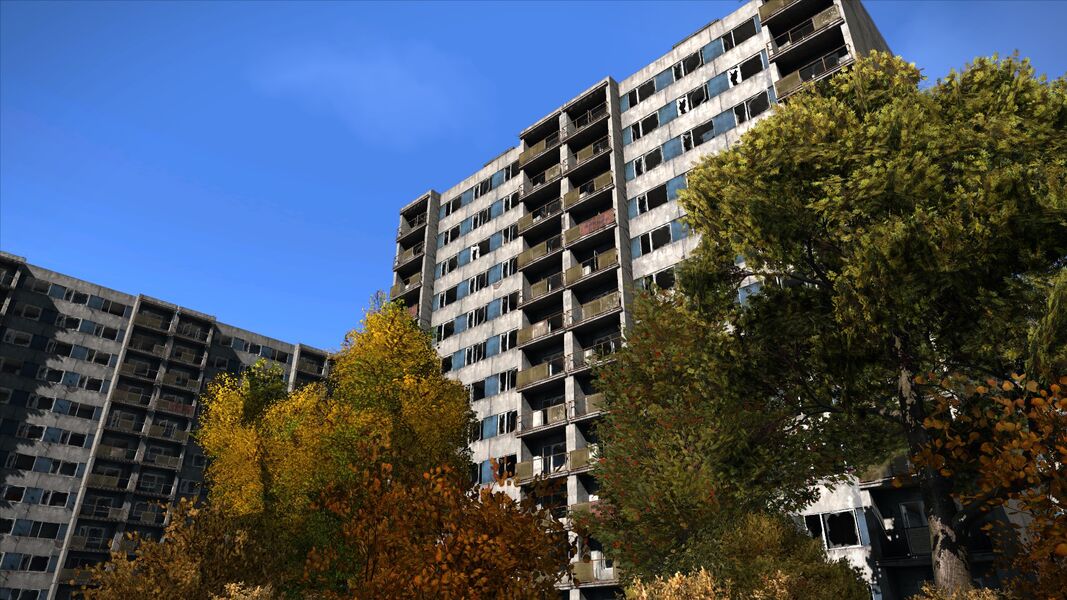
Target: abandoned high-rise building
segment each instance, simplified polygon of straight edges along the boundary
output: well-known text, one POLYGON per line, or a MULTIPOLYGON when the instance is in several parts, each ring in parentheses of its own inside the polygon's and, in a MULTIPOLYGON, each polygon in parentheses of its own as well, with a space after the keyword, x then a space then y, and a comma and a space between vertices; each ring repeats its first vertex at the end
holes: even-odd
MULTIPOLYGON (((631 318, 628 308, 635 289, 673 285, 673 267, 698 244, 683 222, 677 194, 686 184, 686 174, 703 156, 733 145, 752 124, 812 81, 828 77, 869 51, 889 49, 859 0, 751 0, 676 44, 671 51, 620 82, 607 76, 520 132, 517 144, 445 192, 428 191, 401 209, 391 297, 407 303, 413 315, 434 332, 444 372, 469 386, 472 406, 481 421, 471 446, 477 465, 472 479, 484 485, 494 482, 493 463, 522 486, 540 474, 566 482, 557 498, 544 500, 562 517, 588 509, 597 499, 597 480, 590 474, 597 451, 596 424, 603 405, 589 369, 621 346, 631 318)), ((922 543, 925 524, 911 499, 892 498, 879 507, 874 499, 887 480, 879 478, 827 494, 803 517, 812 535, 821 538, 832 556, 845 556, 867 572, 875 598, 904 598, 929 571, 929 546, 922 543)), ((559 585, 561 598, 592 600, 613 597, 617 573, 594 539, 578 556, 571 579, 559 585)), ((759 281, 752 281, 739 297, 758 291, 759 281)))
POLYGON ((219 322, 211 316, 153 298, 122 293, 35 266, 21 258, 0 251, 0 491, 0 600, 36 600, 69 596, 76 568, 106 560, 110 551, 128 548, 124 533, 136 532, 158 538, 168 515, 158 506, 200 493, 205 459, 189 436, 198 414, 198 393, 219 372, 236 372, 264 358, 282 368, 290 387, 321 379, 327 370, 327 352, 306 346, 286 343, 219 322))

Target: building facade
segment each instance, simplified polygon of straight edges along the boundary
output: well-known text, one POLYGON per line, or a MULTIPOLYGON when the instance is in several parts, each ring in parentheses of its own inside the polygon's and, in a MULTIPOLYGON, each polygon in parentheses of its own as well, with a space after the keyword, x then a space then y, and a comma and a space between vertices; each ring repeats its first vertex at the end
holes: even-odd
POLYGON ((198 395, 216 374, 239 371, 264 358, 281 367, 291 388, 325 376, 328 353, 308 346, 283 342, 218 322, 214 317, 150 297, 119 292, 26 263, 25 259, 0 251, 0 497, 0 600, 36 600, 69 596, 76 568, 106 560, 112 550, 130 549, 124 534, 132 532, 159 538, 168 516, 160 506, 200 494, 205 458, 189 437, 197 419, 198 395))
MULTIPOLYGON (((828 77, 869 50, 889 50, 859 0, 752 0, 676 44, 672 50, 621 82, 606 77, 520 132, 517 144, 445 192, 429 191, 401 209, 391 298, 403 300, 418 319, 434 333, 444 372, 470 387, 472 407, 481 422, 470 443, 476 464, 472 478, 483 486, 493 483, 496 467, 522 487, 540 474, 559 481, 559 493, 540 500, 564 518, 597 502, 597 480, 590 474, 597 452, 596 423, 601 412, 601 397, 589 370, 620 347, 631 318, 628 307, 636 288, 673 286, 673 267, 691 253, 698 243, 685 226, 677 195, 686 185, 686 174, 703 156, 729 147, 777 104, 801 90, 805 82, 828 77)), ((592 600, 614 597, 617 572, 594 539, 577 557, 572 579, 559 585, 561 598, 592 600)), ((846 556, 867 568, 867 554, 851 553, 846 556)), ((739 297, 757 291, 760 282, 752 280, 739 297)), ((857 526, 854 547, 863 547, 857 526)))

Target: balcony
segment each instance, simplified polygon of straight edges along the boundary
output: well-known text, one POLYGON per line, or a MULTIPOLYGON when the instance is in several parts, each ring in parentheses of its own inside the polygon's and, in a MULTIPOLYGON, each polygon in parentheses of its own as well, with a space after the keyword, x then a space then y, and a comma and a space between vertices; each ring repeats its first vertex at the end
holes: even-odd
POLYGON ((560 132, 556 131, 547 137, 539 142, 528 148, 519 155, 518 164, 520 167, 552 148, 558 146, 561 139, 560 132))
POLYGON ((580 240, 592 234, 610 227, 615 224, 615 214, 614 209, 609 209, 577 225, 566 230, 563 234, 564 245, 569 246, 580 240))
POLYGON ((146 455, 145 460, 145 464, 156 466, 169 469, 177 469, 180 464, 180 458, 177 456, 172 456, 161 454, 156 454, 152 455, 146 455))
POLYGON ((130 522, 156 526, 161 526, 164 522, 166 516, 164 511, 160 510, 144 510, 139 512, 134 512, 131 516, 130 522))
POLYGON ((59 570, 57 581, 62 584, 66 584, 74 586, 82 586, 91 583, 92 579, 91 574, 87 571, 80 568, 64 568, 59 570))
POLYGON ((403 217, 401 224, 398 228, 397 233, 397 238, 400 238, 415 230, 423 227, 427 224, 428 218, 428 213, 421 213, 412 220, 410 221, 403 217))
POLYGON ((519 423, 519 435, 538 430, 546 429, 556 425, 564 424, 567 420, 567 407, 566 403, 561 403, 544 408, 523 413, 519 423))
POLYGON ((139 424, 132 418, 113 418, 106 422, 105 428, 126 433, 140 434, 144 424, 139 424))
POLYGON ((571 578, 576 586, 611 585, 617 582, 619 573, 618 569, 610 559, 602 558, 593 559, 578 562, 571 564, 572 570, 571 578))
POLYGON ((135 316, 134 322, 137 324, 160 331, 168 331, 170 327, 170 322, 158 316, 147 313, 141 313, 135 316))
POLYGON ((156 369, 146 365, 134 363, 124 363, 119 370, 121 374, 145 380, 154 382, 158 374, 158 369, 156 369))
POLYGON ((775 91, 780 101, 800 90, 804 83, 821 79, 835 72, 841 67, 851 63, 853 59, 847 47, 843 46, 832 51, 799 69, 783 77, 775 82, 775 91))
POLYGON ((569 169, 573 169, 593 158, 611 149, 611 147, 608 136, 604 136, 591 144, 577 151, 574 155, 574 164, 569 165, 569 169))
POLYGON ((518 222, 517 227, 518 234, 521 234, 530 229, 535 225, 561 213, 562 211, 562 199, 558 199, 552 201, 541 207, 521 217, 518 222))
POLYGON ((120 507, 114 507, 107 505, 82 505, 80 513, 81 517, 98 520, 113 521, 125 521, 128 517, 128 511, 120 507))
POLYGON ((161 357, 164 355, 165 349, 165 345, 155 343, 146 338, 139 338, 135 336, 131 339, 129 346, 131 349, 161 357))
POLYGON ((147 407, 151 399, 150 395, 123 389, 116 389, 113 393, 111 398, 113 402, 140 407, 147 407))
POLYGON ((535 300, 546 296, 552 292, 560 290, 564 288, 562 273, 558 272, 552 274, 545 278, 524 288, 522 296, 520 300, 520 305, 524 305, 535 300))
POLYGON ((571 369, 578 370, 589 368, 607 360, 610 360, 610 356, 622 348, 623 341, 620 334, 596 343, 592 346, 577 353, 572 358, 572 362, 571 369))
POLYGON ((559 312, 541 321, 519 330, 517 334, 517 343, 521 346, 529 342, 548 336, 549 334, 561 331, 565 328, 565 316, 563 312, 559 312))
POLYGON ((421 285, 422 281, 422 273, 415 273, 406 279, 402 280, 391 288, 390 293, 390 297, 395 299, 410 290, 421 285))
POLYGON ((528 184, 522 185, 522 195, 526 196, 539 189, 547 184, 560 178, 562 174, 562 165, 556 164, 537 174, 530 176, 528 184))
POLYGON ((561 452, 552 455, 536 456, 529 461, 520 462, 516 464, 515 476, 517 480, 521 482, 540 476, 550 476, 564 474, 567 472, 567 460, 568 456, 566 452, 561 452))
POLYGON ((89 537, 76 535, 71 537, 69 546, 71 550, 90 552, 109 553, 111 546, 112 539, 100 536, 89 537))
POLYGON ((573 472, 584 471, 592 468, 595 464, 597 458, 598 448, 594 445, 590 445, 585 447, 576 449, 569 452, 568 457, 568 467, 573 472))
POLYGON ((621 307, 621 296, 618 291, 614 291, 582 305, 575 312, 573 320, 574 324, 590 320, 598 316, 617 309, 621 307))
POLYGON ((597 255, 575 266, 568 268, 564 274, 564 283, 569 286, 589 276, 612 267, 618 266, 618 250, 613 248, 597 255))
POLYGON ((137 450, 134 448, 127 448, 110 446, 102 444, 97 448, 96 456, 103 459, 126 462, 135 462, 137 450))
MULTIPOLYGON (((321 376, 323 371, 323 365, 314 362, 304 358, 300 358, 297 362, 297 370, 304 373, 317 376, 321 376)), ((410 307, 414 309, 418 307, 410 307)))
POLYGON ((843 21, 837 5, 833 5, 794 27, 787 32, 774 38, 768 45, 768 56, 772 60, 783 53, 797 47, 798 45, 830 27, 843 21))
POLYGON ((183 338, 192 340, 203 343, 207 340, 209 333, 207 330, 188 323, 180 323, 175 331, 175 335, 183 338))
POLYGON ((568 192, 564 196, 564 209, 568 210, 580 202, 612 185, 613 181, 613 176, 611 171, 607 171, 582 185, 568 192))
POLYGON ((174 429, 159 425, 151 425, 145 433, 149 437, 182 443, 186 442, 188 438, 188 432, 174 429))
POLYGON ((395 261, 395 267, 399 267, 422 255, 425 248, 425 243, 421 242, 410 248, 403 251, 398 255, 395 261))
POLYGON ((767 21, 771 19, 787 8, 794 4, 800 0, 768 0, 758 8, 760 23, 765 25, 767 21))
POLYGON ((199 378, 195 379, 184 373, 173 372, 169 372, 164 374, 162 382, 166 385, 190 391, 199 391, 200 385, 199 378))
POLYGON ((607 103, 602 104, 593 108, 573 119, 567 128, 566 133, 568 137, 575 134, 604 117, 608 114, 607 103))
POLYGON ((552 379, 565 373, 566 371, 566 361, 564 357, 560 356, 537 365, 531 366, 521 370, 518 372, 516 386, 520 390, 531 385, 552 379))
MULTIPOLYGON (((139 494, 160 497, 165 497, 171 495, 173 485, 161 485, 152 483, 154 484, 140 486, 136 487, 134 491, 139 494)), ((163 513, 159 511, 155 516, 157 523, 161 525, 163 520, 163 513)), ((146 511, 141 515, 143 516, 151 511, 146 511)), ((142 521, 143 523, 147 521, 142 521)))
POLYGON ((178 415, 186 417, 192 417, 195 412, 195 406, 165 399, 158 399, 155 404, 155 410, 161 412, 178 415))
POLYGON ((519 254, 517 260, 517 266, 520 270, 536 261, 562 249, 562 240, 561 236, 557 235, 526 250, 519 254))
POLYGON ((595 393, 579 399, 575 401, 574 408, 574 418, 578 419, 599 414, 604 411, 604 397, 603 393, 595 393))
POLYGON ((89 474, 86 478, 86 486, 89 487, 110 490, 120 490, 125 491, 128 487, 129 479, 122 479, 117 475, 89 474))
POLYGON ((188 349, 177 347, 172 353, 170 358, 171 360, 194 366, 198 366, 202 364, 203 358, 203 354, 188 349))

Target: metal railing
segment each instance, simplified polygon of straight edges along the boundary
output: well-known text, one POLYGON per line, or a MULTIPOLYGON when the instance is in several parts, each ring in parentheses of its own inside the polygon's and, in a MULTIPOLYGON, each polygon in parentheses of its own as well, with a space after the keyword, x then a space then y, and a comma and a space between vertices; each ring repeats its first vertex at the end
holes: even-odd
POLYGON ((398 255, 395 262, 395 266, 399 266, 406 263, 423 254, 425 246, 424 242, 420 242, 411 248, 405 250, 398 255))
POLYGON ((565 423, 567 419, 567 404, 564 402, 540 409, 534 410, 524 414, 519 423, 519 430, 523 432, 530 431, 539 428, 557 424, 565 423))
POLYGON ((839 9, 835 6, 831 6, 791 29, 785 33, 775 37, 768 45, 768 54, 772 57, 778 53, 789 49, 842 20, 839 9))
POLYGON ((517 343, 521 345, 559 331, 563 330, 566 325, 564 312, 559 312, 548 317, 543 320, 520 329, 517 334, 517 343))
POLYGON ((97 456, 105 459, 121 461, 136 461, 136 448, 128 448, 112 446, 101 444, 97 450, 97 456))
POLYGON ((573 323, 576 324, 621 307, 621 296, 618 291, 614 291, 581 305, 573 316, 573 323))
POLYGON ((562 213, 562 198, 552 201, 525 215, 520 218, 517 225, 517 230, 520 234, 531 228, 535 224, 543 220, 562 213))
POLYGON ((302 372, 315 375, 321 375, 323 370, 323 365, 318 364, 306 359, 300 358, 297 362, 297 369, 302 372))
POLYGON ((775 82, 775 92, 780 100, 798 91, 805 82, 815 80, 851 61, 851 56, 847 46, 841 46, 782 78, 775 82))
POLYGON ((199 353, 184 349, 176 348, 171 354, 170 359, 192 365, 198 365, 202 363, 203 355, 199 353))
POLYGON ((166 331, 170 329, 170 321, 157 316, 145 313, 140 313, 134 319, 135 323, 159 330, 166 331))
POLYGON ((524 294, 520 300, 520 304, 528 302, 544 296, 552 292, 564 288, 562 272, 558 272, 550 275, 539 281, 529 285, 528 291, 524 289, 524 294))
POLYGON ((159 370, 146 365, 134 363, 123 363, 120 369, 121 374, 143 378, 144 379, 155 380, 159 370))
POLYGON ((574 417, 577 418, 599 413, 604 411, 604 397, 603 393, 595 393, 576 400, 574 404, 574 417))
POLYGON ((606 171, 593 179, 568 192, 564 196, 564 210, 568 209, 575 205, 592 194, 596 193, 606 188, 612 184, 612 171, 606 171))
POLYGON ((597 364, 622 348, 623 341, 621 335, 618 335, 598 342, 589 348, 575 354, 572 363, 572 368, 577 370, 597 364))
POLYGON ((603 558, 596 558, 572 563, 571 568, 571 577, 576 585, 595 583, 611 582, 617 580, 619 575, 619 569, 616 567, 611 559, 603 558))
POLYGON ((522 166, 548 150, 552 147, 558 145, 561 139, 561 135, 558 130, 528 148, 519 155, 518 164, 522 166))
POLYGON ((524 195, 528 194, 550 182, 560 177, 562 173, 562 166, 559 164, 555 164, 543 171, 529 178, 529 187, 524 186, 522 193, 524 195))
POLYGON ((563 248, 562 239, 561 235, 556 235, 524 251, 518 255, 517 262, 517 266, 520 270, 539 259, 563 248))
POLYGON ((175 335, 202 342, 206 341, 208 337, 208 331, 187 323, 180 323, 175 331, 175 335))
POLYGON ((161 425, 151 425, 146 432, 146 435, 151 437, 173 441, 184 442, 188 439, 188 432, 180 430, 168 428, 161 425))
POLYGON ((567 129, 567 135, 571 135, 583 129, 608 113, 607 104, 604 103, 589 110, 573 119, 567 129))
POLYGON ((394 298, 421 284, 422 280, 422 272, 414 274, 405 280, 401 281, 392 287, 390 291, 390 296, 394 298))
POLYGON ((565 245, 569 245, 591 234, 609 227, 615 225, 615 213, 613 208, 605 211, 585 221, 566 230, 563 235, 565 245))
POLYGON ((160 399, 156 401, 155 410, 188 417, 193 415, 195 411, 195 407, 190 404, 186 404, 170 400, 160 399))
POLYGON ((594 256, 566 270, 564 276, 565 284, 570 285, 588 276, 619 264, 618 259, 618 250, 613 248, 594 256))
POLYGON ((798 1, 799 0, 769 0, 761 5, 758 10, 759 14, 760 22, 763 23, 770 19, 778 13, 798 1))
POLYGON ((164 374, 163 379, 163 383, 171 386, 194 391, 199 390, 200 382, 198 378, 195 379, 189 375, 182 373, 169 372, 164 374))
POLYGON ((421 213, 412 221, 408 221, 406 218, 402 217, 402 222, 397 231, 397 237, 400 237, 419 227, 426 225, 428 221, 428 213, 421 213))
POLYGON ((567 361, 565 357, 560 356, 535 365, 531 366, 518 372, 516 383, 516 387, 520 389, 532 384, 557 376, 566 372, 567 361))
POLYGON ((131 340, 129 346, 133 349, 159 356, 163 355, 165 351, 165 345, 161 344, 154 344, 152 341, 145 338, 139 338, 135 336, 131 340))
POLYGON ((610 145, 608 136, 604 136, 591 144, 579 150, 575 154, 575 163, 569 168, 573 168, 591 159, 609 149, 610 145))
POLYGON ((127 519, 128 512, 125 508, 115 507, 108 505, 94 505, 86 504, 81 507, 80 515, 84 517, 102 520, 122 521, 127 519))
POLYGON ((112 395, 112 400, 116 402, 144 407, 149 405, 151 399, 150 395, 145 394, 123 389, 116 389, 112 395))

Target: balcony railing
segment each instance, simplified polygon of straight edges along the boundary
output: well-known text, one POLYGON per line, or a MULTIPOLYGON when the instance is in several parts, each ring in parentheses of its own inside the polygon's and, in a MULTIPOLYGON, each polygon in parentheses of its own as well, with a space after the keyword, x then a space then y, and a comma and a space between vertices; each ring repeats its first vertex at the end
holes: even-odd
MULTIPOLYGON (((139 512, 133 512, 130 520, 137 523, 153 525, 161 525, 165 519, 165 513, 160 510, 144 510, 139 512)), ((169 490, 166 494, 162 495, 169 495, 169 490)))
POLYGON ((199 327, 186 323, 180 323, 175 331, 175 335, 185 338, 195 340, 201 342, 205 342, 208 337, 208 331, 199 327))
POLYGON ((613 336, 611 338, 598 342, 591 347, 580 352, 574 355, 572 363, 572 368, 576 370, 592 366, 599 363, 607 357, 621 349, 623 341, 621 336, 613 336))
POLYGON ((526 289, 521 299, 521 303, 526 303, 546 295, 552 292, 564 288, 562 273, 558 271, 539 281, 529 285, 528 292, 526 289))
POLYGON ((593 108, 573 119, 567 129, 567 134, 572 135, 583 129, 608 113, 607 104, 605 103, 593 108))
POLYGON ((90 572, 79 568, 64 568, 59 570, 57 581, 62 584, 67 584, 79 586, 87 584, 91 582, 92 576, 90 572))
POLYGON ((70 548, 74 550, 96 552, 110 552, 112 538, 97 536, 89 537, 76 535, 71 537, 70 548))
POLYGON ((418 214, 413 221, 409 221, 405 218, 402 217, 402 222, 397 231, 397 237, 400 237, 419 227, 426 225, 428 218, 427 213, 418 214))
POLYGON ((97 456, 104 459, 120 461, 134 461, 136 458, 136 449, 110 446, 101 444, 97 450, 97 456))
POLYGON ((423 254, 425 247, 425 243, 421 242, 410 248, 405 250, 398 255, 394 265, 398 267, 404 264, 423 254))
POLYGON ((179 466, 180 458, 177 456, 171 456, 163 454, 156 454, 152 455, 146 455, 144 463, 171 469, 175 469, 179 466))
POLYGON ((579 150, 575 154, 575 163, 569 168, 573 168, 583 163, 609 149, 610 145, 608 136, 605 136, 600 139, 585 147, 579 150))
POLYGON ((154 408, 158 411, 189 417, 193 415, 195 411, 195 407, 193 405, 164 399, 158 399, 154 408))
POLYGON ((170 322, 160 317, 146 313, 140 313, 134 318, 135 323, 158 330, 165 331, 169 330, 170 322))
POLYGON ((523 186, 523 195, 528 194, 550 182, 560 177, 562 173, 562 165, 556 164, 543 171, 530 177, 528 186, 523 186))
POLYGON ((609 209, 577 225, 566 230, 563 234, 564 244, 570 245, 579 240, 598 231, 605 229, 615 224, 615 214, 614 209, 609 209))
POLYGON ((165 346, 162 344, 155 344, 150 340, 143 338, 133 337, 129 345, 133 349, 148 353, 162 357, 165 351, 165 346))
POLYGON ((122 479, 117 475, 94 474, 87 475, 86 481, 86 485, 90 487, 110 489, 125 489, 128 487, 129 479, 122 479))
MULTIPOLYGON (((136 489, 137 492, 145 494, 164 496, 169 496, 172 490, 172 486, 168 484, 169 485, 150 484, 152 485, 139 485, 136 489)), ((160 517, 163 514, 159 512, 156 518, 162 521, 160 517)))
POLYGON ((131 363, 124 363, 120 369, 120 373, 127 375, 149 380, 155 380, 158 374, 158 369, 153 368, 146 365, 131 363))
POLYGON ((803 41, 824 30, 833 24, 842 20, 839 9, 834 5, 824 10, 785 33, 774 38, 768 45, 768 53, 770 57, 789 49, 803 41))
POLYGON ((131 433, 141 433, 144 424, 138 424, 134 419, 126 419, 112 418, 107 422, 106 427, 110 429, 131 433))
POLYGON ((599 315, 621 307, 621 296, 618 291, 614 291, 589 302, 581 305, 574 315, 574 323, 578 323, 587 320, 591 319, 599 315))
POLYGON ((561 403, 540 409, 531 411, 520 420, 520 431, 528 431, 542 427, 566 422, 567 416, 567 404, 561 403))
POLYGON ((146 432, 146 434, 151 437, 184 443, 188 438, 188 432, 180 430, 168 428, 160 425, 151 425, 146 432))
POLYGON ((315 375, 321 375, 323 370, 323 365, 302 358, 297 360, 297 369, 302 372, 315 375))
POLYGON ((549 149, 559 144, 561 137, 558 131, 551 134, 547 137, 539 142, 528 148, 520 154, 518 161, 519 167, 532 160, 549 149))
POLYGON ((550 316, 541 321, 519 330, 517 336, 517 341, 519 345, 532 341, 561 330, 565 328, 565 314, 561 312, 550 316))
POLYGON ((195 379, 186 374, 182 373, 169 372, 164 374, 163 379, 163 383, 171 386, 193 391, 198 391, 200 386, 199 379, 195 379))
POLYGON ((526 250, 518 255, 517 262, 518 269, 522 269, 526 266, 541 258, 559 250, 563 248, 561 236, 557 235, 542 242, 526 250))
POLYGON ((760 22, 764 23, 771 18, 784 9, 798 1, 799 0, 768 0, 760 6, 758 11, 759 13, 760 22))
POLYGON ((568 192, 564 196, 564 209, 567 210, 592 194, 596 193, 606 188, 612 184, 612 172, 608 170, 595 178, 568 192))
POLYGON ((849 63, 852 59, 847 46, 842 46, 789 74, 775 82, 775 91, 780 100, 798 91, 805 82, 816 80, 837 69, 841 66, 849 63))
POLYGON ((552 201, 541 207, 521 217, 518 222, 517 229, 520 234, 524 232, 543 220, 562 213, 562 199, 558 199, 552 201))
POLYGON ((566 372, 566 358, 561 356, 519 371, 517 377, 517 388, 522 388, 537 382, 554 377, 566 372))
POLYGON ((391 288, 390 292, 390 296, 394 298, 420 285, 422 281, 422 274, 421 273, 416 273, 404 280, 402 280, 391 288))
POLYGON ((119 507, 114 507, 107 505, 83 505, 79 514, 84 517, 101 520, 122 521, 127 520, 128 512, 126 509, 119 507))
POLYGON ((192 365, 199 365, 202 363, 203 355, 198 352, 195 352, 187 349, 177 348, 172 352, 170 359, 176 361, 192 365))
POLYGON ((585 277, 604 270, 619 265, 617 249, 613 248, 597 255, 575 266, 568 268, 564 275, 565 285, 571 285, 585 277))
POLYGON ((619 574, 619 569, 615 567, 612 559, 600 558, 576 562, 572 564, 572 579, 576 585, 600 583, 608 583, 617 581, 619 574))
POLYGON ((589 446, 566 452, 562 452, 549 455, 534 456, 530 461, 516 463, 515 476, 517 480, 522 481, 543 475, 547 476, 578 471, 590 468, 594 465, 597 453, 597 446, 589 446))
POLYGON ((590 468, 594 465, 597 457, 598 448, 594 445, 576 449, 569 452, 568 457, 568 466, 570 470, 575 471, 590 468))
POLYGON ((603 393, 595 393, 579 399, 575 401, 574 417, 578 418, 602 412, 604 409, 604 397, 603 393))
POLYGON ((149 405, 151 399, 150 395, 123 389, 116 389, 112 395, 112 400, 116 402, 125 404, 145 407, 149 405))

